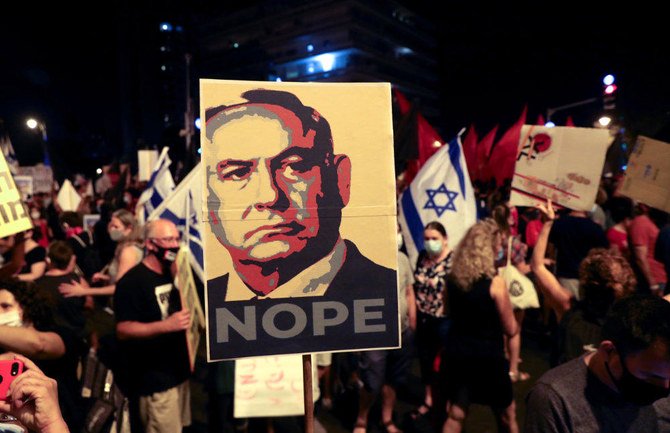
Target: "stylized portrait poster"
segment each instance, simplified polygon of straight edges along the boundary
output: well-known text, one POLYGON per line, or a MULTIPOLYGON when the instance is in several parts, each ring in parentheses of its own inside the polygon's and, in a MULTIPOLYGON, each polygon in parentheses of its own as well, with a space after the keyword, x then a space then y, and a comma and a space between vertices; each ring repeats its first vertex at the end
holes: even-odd
POLYGON ((390 85, 386 83, 290 83, 200 80, 201 136, 203 171, 207 340, 209 361, 266 355, 399 347, 398 301, 396 277, 397 231, 390 85))
POLYGON ((613 140, 607 129, 566 127, 548 127, 525 124, 522 128, 512 184, 510 204, 517 206, 532 206, 550 199, 557 205, 576 210, 590 211, 594 204, 602 173, 607 149, 613 140))

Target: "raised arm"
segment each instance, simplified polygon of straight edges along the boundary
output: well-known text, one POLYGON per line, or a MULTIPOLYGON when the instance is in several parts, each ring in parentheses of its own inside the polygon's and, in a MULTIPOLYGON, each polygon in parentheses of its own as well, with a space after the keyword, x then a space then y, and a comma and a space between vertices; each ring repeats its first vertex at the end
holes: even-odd
POLYGON ((562 287, 558 280, 553 273, 546 268, 545 263, 545 258, 549 236, 555 217, 555 213, 550 199, 546 205, 541 204, 536 206, 542 214, 543 224, 538 237, 531 259, 531 268, 545 295, 549 297, 556 310, 558 321, 571 305, 572 293, 566 289, 562 287))

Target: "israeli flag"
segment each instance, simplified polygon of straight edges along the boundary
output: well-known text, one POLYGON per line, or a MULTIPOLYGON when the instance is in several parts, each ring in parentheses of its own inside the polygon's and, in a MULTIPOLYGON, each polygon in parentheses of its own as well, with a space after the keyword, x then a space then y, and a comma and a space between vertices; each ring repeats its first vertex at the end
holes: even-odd
POLYGON ((146 188, 138 199, 135 210, 136 217, 139 223, 143 225, 148 219, 149 215, 170 195, 175 188, 175 184, 169 169, 171 161, 168 155, 168 147, 164 147, 154 167, 153 171, 146 188))
POLYGON ((408 187, 399 197, 398 205, 399 211, 399 220, 405 245, 412 265, 416 263, 419 252, 424 249, 423 234, 425 225, 433 221, 441 222, 447 232, 449 248, 453 250, 466 232, 476 222, 477 216, 475 197, 462 148, 461 138, 466 128, 460 131, 456 137, 442 147, 426 161, 408 187))
POLYGON ((188 245, 190 261, 194 272, 200 280, 204 282, 203 237, 201 226, 201 208, 202 198, 201 169, 202 163, 198 163, 191 171, 148 217, 147 222, 160 218, 170 220, 176 225, 182 236, 182 241, 188 245))

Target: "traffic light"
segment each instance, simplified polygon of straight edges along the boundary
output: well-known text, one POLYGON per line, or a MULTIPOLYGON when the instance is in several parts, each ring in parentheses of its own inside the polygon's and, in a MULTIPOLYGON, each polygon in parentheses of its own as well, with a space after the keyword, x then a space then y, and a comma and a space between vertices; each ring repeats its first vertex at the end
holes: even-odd
POLYGON ((616 100, 617 86, 615 83, 615 79, 613 75, 609 74, 603 78, 603 108, 606 110, 614 110, 616 107, 616 100))

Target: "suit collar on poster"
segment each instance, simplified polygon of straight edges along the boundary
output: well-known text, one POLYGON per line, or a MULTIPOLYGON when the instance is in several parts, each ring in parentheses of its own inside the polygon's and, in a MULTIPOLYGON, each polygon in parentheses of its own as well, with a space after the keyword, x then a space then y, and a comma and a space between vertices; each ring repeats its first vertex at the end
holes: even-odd
POLYGON ((319 296, 323 296, 343 264, 346 256, 346 246, 343 240, 339 238, 332 251, 326 256, 311 266, 302 271, 293 278, 282 285, 278 287, 266 296, 258 296, 240 282, 240 286, 243 286, 238 290, 228 290, 227 293, 226 301, 231 301, 246 300, 255 298, 260 299, 299 297, 319 296), (230 297, 231 293, 238 293, 240 296, 230 297))

